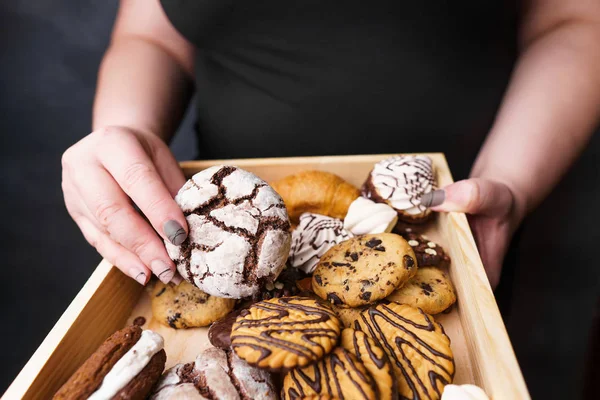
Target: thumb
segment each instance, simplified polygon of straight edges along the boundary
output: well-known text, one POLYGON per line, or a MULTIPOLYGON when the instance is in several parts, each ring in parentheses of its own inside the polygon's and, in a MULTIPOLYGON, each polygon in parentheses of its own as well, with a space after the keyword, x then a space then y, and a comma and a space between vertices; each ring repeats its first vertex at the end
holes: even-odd
POLYGON ((426 194, 422 196, 421 201, 423 205, 436 211, 455 212, 493 216, 500 216, 509 213, 512 207, 513 197, 511 190, 505 184, 487 179, 478 178, 474 178, 456 182, 443 188, 426 194))

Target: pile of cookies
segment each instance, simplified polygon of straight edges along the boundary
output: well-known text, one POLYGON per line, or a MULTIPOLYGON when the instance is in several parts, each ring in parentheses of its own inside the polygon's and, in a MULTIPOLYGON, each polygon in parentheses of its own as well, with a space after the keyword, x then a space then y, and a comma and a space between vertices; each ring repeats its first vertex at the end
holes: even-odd
MULTIPOLYGON (((128 398, 179 399, 306 399, 310 398, 357 399, 441 399, 445 386, 451 387, 455 369, 450 340, 432 315, 448 311, 457 299, 447 272, 451 260, 441 246, 420 233, 433 214, 419 202, 422 195, 435 189, 435 175, 430 158, 422 156, 396 156, 377 163, 360 189, 333 174, 320 171, 304 171, 269 184, 249 172, 230 166, 212 167, 193 176, 174 198, 186 215, 190 235, 181 246, 165 245, 184 281, 178 285, 156 282, 150 291, 154 319, 176 330, 210 325, 209 338, 213 346, 197 356, 195 362, 176 365, 159 377, 164 367, 162 339, 160 349, 145 356, 139 375, 152 363, 153 375, 145 374, 143 385, 122 379, 119 384, 110 383, 111 366, 92 373, 95 359, 106 359, 101 347, 59 391, 55 398, 77 398, 66 395, 82 384, 92 398, 112 398, 126 387, 140 388, 139 392, 129 391, 128 398), (87 373, 95 376, 92 384, 86 382, 87 373)), ((112 343, 125 334, 120 330, 103 344, 112 343)), ((123 359, 132 349, 125 346, 123 359)))

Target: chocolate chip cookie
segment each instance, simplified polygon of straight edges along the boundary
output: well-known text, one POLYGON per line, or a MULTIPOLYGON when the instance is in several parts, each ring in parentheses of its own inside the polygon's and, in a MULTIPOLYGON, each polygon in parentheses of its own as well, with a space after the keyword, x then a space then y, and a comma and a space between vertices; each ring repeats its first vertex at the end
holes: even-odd
POLYGON ((184 212, 189 228, 188 238, 178 247, 165 240, 167 250, 182 277, 205 292, 217 297, 240 298, 255 295, 265 284, 274 282, 284 265, 289 253, 291 239, 289 218, 282 199, 267 183, 251 173, 232 166, 215 166, 197 173, 179 190, 175 200, 184 212))
POLYGON ((341 330, 341 323, 334 313, 326 306, 311 298, 297 297, 284 297, 255 303, 248 310, 244 310, 237 319, 232 329, 231 338, 231 346, 240 358, 246 360, 249 364, 276 371, 299 367, 320 359, 330 352, 336 344, 341 330))
POLYGON ((322 360, 306 367, 292 370, 287 373, 283 382, 282 399, 291 400, 300 399, 315 395, 328 395, 340 399, 378 399, 377 392, 377 386, 363 364, 352 354, 343 348, 338 347, 322 360))
POLYGON ((439 244, 430 240, 427 236, 405 231, 402 235, 413 249, 415 253, 419 267, 434 266, 445 268, 449 266, 450 262, 450 258, 439 244))
POLYGON ((336 305, 343 304, 353 307, 369 304, 386 297, 415 274, 417 267, 414 251, 400 235, 387 233, 358 236, 338 244, 325 253, 322 257, 313 274, 312 285, 314 291, 318 296, 331 302, 336 305))
POLYGON ((235 299, 221 298, 209 295, 186 281, 182 281, 178 286, 172 283, 165 284, 158 281, 151 294, 152 312, 155 319, 164 325, 174 328, 186 328, 207 326, 221 318, 230 312, 235 305, 235 299))
POLYGON ((347 328, 342 331, 341 338, 341 346, 354 355, 359 361, 363 363, 366 369, 374 379, 376 385, 378 390, 378 399, 383 400, 394 400, 398 399, 398 394, 397 381, 394 374, 392 366, 385 352, 378 342, 361 331, 347 328))
POLYGON ((238 357, 232 352, 214 348, 208 348, 199 355, 194 363, 179 364, 168 370, 157 384, 150 400, 189 399, 274 400, 278 398, 276 389, 269 373, 249 365, 238 357))
POLYGON ((444 386, 452 382, 455 370, 453 355, 450 345, 450 340, 445 334, 441 325, 435 322, 433 317, 414 307, 393 303, 388 304, 380 304, 363 312, 357 322, 357 327, 371 337, 379 341, 389 357, 399 384, 399 391, 401 398, 416 399, 424 398, 436 400, 440 399, 444 386))
POLYGON ((156 333, 148 330, 144 331, 137 325, 132 325, 114 333, 93 353, 55 394, 53 399, 60 400, 119 398, 141 400, 146 398, 162 373, 166 360, 166 354, 163 348, 163 338, 156 333))
POLYGON ((387 300, 420 308, 427 314, 437 314, 446 310, 456 302, 456 296, 454 287, 447 273, 435 267, 418 268, 416 275, 405 284, 386 298, 387 300))

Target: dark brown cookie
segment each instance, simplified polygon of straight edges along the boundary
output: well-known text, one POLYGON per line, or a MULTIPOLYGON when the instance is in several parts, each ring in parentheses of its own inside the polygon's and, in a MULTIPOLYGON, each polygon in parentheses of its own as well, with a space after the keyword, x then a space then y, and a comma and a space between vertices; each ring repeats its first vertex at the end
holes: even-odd
POLYGON ((128 400, 142 400, 147 398, 157 381, 160 377, 164 369, 166 361, 166 354, 164 349, 154 355, 144 369, 131 381, 112 398, 115 400, 119 399, 128 400))
POLYGON ((450 263, 450 258, 439 244, 430 240, 426 235, 421 235, 410 232, 406 232, 402 234, 415 253, 419 267, 434 266, 444 268, 448 267, 450 263))
POLYGON ((86 398, 96 391, 101 384, 104 378, 118 361, 140 338, 143 330, 138 326, 132 325, 116 332, 112 335, 92 354, 54 395, 53 399, 79 399, 86 398))
POLYGON ((275 282, 266 284, 261 291, 254 295, 252 299, 256 301, 268 300, 274 298, 294 296, 300 293, 300 290, 297 284, 297 282, 309 276, 297 268, 285 266, 275 282))
POLYGON ((231 344, 231 335, 232 327, 235 322, 237 318, 243 310, 239 309, 231 312, 227 315, 221 319, 213 323, 210 327, 208 333, 208 337, 211 344, 216 347, 222 349, 226 350, 230 348, 231 344))
MULTIPOLYGON (((75 373, 59 390, 55 395, 53 399, 73 399, 88 398, 99 389, 103 396, 115 389, 113 399, 128 399, 141 400, 146 398, 163 371, 166 360, 166 353, 162 348, 163 340, 159 335, 150 331, 142 331, 138 325, 132 325, 117 332, 107 339, 100 347, 75 373), (124 356, 129 353, 135 357, 135 346, 141 338, 143 349, 149 344, 153 346, 143 350, 152 351, 152 356, 146 365, 120 390, 108 384, 109 389, 105 390, 106 380, 112 375, 121 373, 111 371, 124 356)), ((138 364, 139 368, 143 365, 138 364)))

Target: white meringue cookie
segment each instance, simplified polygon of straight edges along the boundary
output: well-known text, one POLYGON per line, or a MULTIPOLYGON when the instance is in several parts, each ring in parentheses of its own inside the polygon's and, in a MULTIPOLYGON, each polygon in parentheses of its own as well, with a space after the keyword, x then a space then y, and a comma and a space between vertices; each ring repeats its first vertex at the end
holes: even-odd
POLYGON ((376 203, 369 199, 363 197, 359 197, 351 203, 344 221, 344 228, 355 235, 370 234, 389 232, 393 229, 398 219, 397 212, 391 207, 383 203, 376 203))
POLYGON ((355 236, 350 232, 343 229, 343 222, 338 219, 311 213, 305 213, 300 216, 299 225, 292 233, 292 243, 288 260, 291 266, 296 267, 307 273, 313 272, 322 255, 334 245, 355 236))
POLYGON ((457 385, 450 384, 445 386, 442 395, 441 400, 489 400, 489 398, 483 390, 477 386, 469 384, 457 385))
MULTIPOLYGON (((410 156, 395 156, 381 161, 375 164, 370 176, 370 181, 373 189, 378 196, 398 211, 411 215, 425 214, 430 212, 427 208, 422 205, 420 200, 423 195, 432 191, 435 185, 433 172, 432 161, 428 156, 410 156)), ((362 193, 371 199, 374 193, 362 193)))

